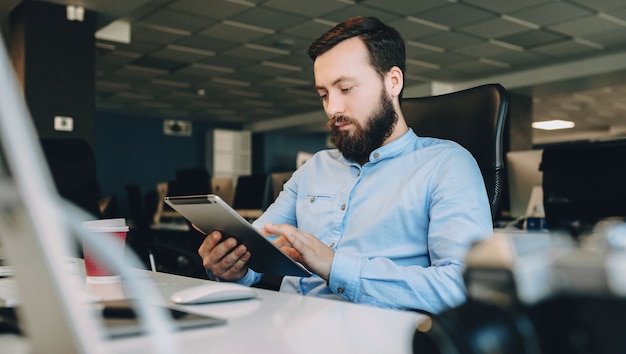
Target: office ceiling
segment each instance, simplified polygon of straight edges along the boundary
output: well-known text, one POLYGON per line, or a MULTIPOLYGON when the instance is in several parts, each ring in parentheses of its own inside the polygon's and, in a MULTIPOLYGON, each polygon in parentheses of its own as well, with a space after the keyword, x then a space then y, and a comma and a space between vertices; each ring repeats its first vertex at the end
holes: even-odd
POLYGON ((406 92, 419 94, 425 88, 440 87, 457 88, 485 82, 499 81, 512 91, 532 96, 534 101, 534 120, 557 118, 576 121, 577 127, 564 132, 536 132, 535 141, 542 142, 572 139, 578 136, 602 138, 626 134, 626 2, 622 0, 535 0, 513 1, 491 0, 314 0, 114 0, 50 0, 56 3, 83 4, 88 8, 131 22, 131 40, 129 44, 97 39, 96 73, 97 111, 145 116, 160 119, 198 120, 240 124, 257 129, 298 125, 300 117, 311 125, 311 117, 319 113, 320 124, 313 123, 313 127, 322 127, 325 119, 313 85, 312 64, 304 52, 311 42, 340 21, 356 15, 369 15, 378 17, 401 32, 407 43, 407 67, 405 88, 415 88, 406 92))

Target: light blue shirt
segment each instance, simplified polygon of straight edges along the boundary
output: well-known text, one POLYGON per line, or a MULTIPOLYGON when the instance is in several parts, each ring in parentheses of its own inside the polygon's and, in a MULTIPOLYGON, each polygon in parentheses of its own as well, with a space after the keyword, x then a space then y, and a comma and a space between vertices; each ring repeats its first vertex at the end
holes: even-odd
MULTIPOLYGON (((354 302, 387 308, 416 309, 437 313, 448 307, 453 307, 465 301, 465 289, 462 276, 465 255, 472 243, 492 234, 492 220, 484 183, 477 164, 469 152, 454 142, 439 139, 419 137, 411 129, 398 139, 373 151, 364 167, 345 159, 338 150, 326 150, 317 153, 293 174, 276 200, 253 225, 260 228, 267 222, 289 224, 314 235, 335 251, 328 283, 316 275, 309 278, 285 277, 280 290, 306 295, 338 298, 354 302)), ((239 282, 248 285, 258 282, 262 275, 250 270, 239 282)))

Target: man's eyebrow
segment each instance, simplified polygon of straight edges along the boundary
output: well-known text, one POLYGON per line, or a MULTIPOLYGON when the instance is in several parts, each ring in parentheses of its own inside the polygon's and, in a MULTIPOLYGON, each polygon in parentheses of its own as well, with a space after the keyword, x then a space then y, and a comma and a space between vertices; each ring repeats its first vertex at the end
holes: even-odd
MULTIPOLYGON (((354 78, 352 77, 345 76, 341 76, 332 83, 331 86, 335 86, 343 82, 352 81, 354 81, 354 78)), ((319 85, 316 84, 314 87, 317 90, 324 89, 327 87, 319 85)))

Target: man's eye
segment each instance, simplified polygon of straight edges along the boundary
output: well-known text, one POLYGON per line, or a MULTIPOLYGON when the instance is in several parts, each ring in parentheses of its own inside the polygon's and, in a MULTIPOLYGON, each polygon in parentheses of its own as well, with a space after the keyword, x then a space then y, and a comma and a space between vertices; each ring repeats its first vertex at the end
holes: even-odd
POLYGON ((320 100, 324 101, 328 99, 328 94, 322 94, 324 95, 320 95, 320 100))
POLYGON ((349 91, 353 88, 350 87, 348 88, 342 88, 341 91, 345 93, 351 92, 349 91))

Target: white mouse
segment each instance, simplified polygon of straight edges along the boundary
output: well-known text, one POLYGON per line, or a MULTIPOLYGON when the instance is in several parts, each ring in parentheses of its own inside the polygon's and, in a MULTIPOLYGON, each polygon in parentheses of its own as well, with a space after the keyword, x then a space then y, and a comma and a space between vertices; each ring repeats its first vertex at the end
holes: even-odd
POLYGON ((171 299, 174 303, 183 305, 198 304, 217 302, 239 300, 250 299, 257 296, 257 292, 252 288, 238 284, 232 283, 209 283, 187 288, 176 292, 172 294, 171 299))

